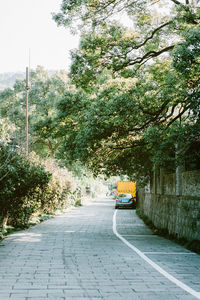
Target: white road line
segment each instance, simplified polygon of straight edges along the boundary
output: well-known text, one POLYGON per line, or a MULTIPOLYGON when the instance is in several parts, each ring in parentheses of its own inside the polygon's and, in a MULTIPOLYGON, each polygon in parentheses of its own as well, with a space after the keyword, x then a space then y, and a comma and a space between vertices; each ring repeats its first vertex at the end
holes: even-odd
POLYGON ((124 234, 121 236, 125 237, 123 236, 128 237, 154 237, 158 238, 158 236, 156 235, 151 234, 147 235, 138 235, 140 234, 136 235, 138 234, 132 235, 127 235, 129 234, 125 235, 124 234))
POLYGON ((117 225, 119 226, 131 226, 129 225, 136 227, 144 227, 145 228, 144 224, 140 224, 126 223, 122 224, 124 223, 120 224, 117 225))
POLYGON ((113 231, 116 236, 125 244, 134 251, 143 259, 148 263, 155 269, 169 280, 184 290, 198 299, 200 299, 200 293, 194 290, 188 286, 171 275, 150 259, 142 252, 137 248, 131 244, 123 237, 117 232, 117 230, 116 225, 117 227, 116 221, 116 217, 117 211, 115 211, 113 217, 113 231))
POLYGON ((155 254, 170 255, 198 255, 195 253, 190 252, 192 253, 189 252, 142 252, 145 254, 155 254))

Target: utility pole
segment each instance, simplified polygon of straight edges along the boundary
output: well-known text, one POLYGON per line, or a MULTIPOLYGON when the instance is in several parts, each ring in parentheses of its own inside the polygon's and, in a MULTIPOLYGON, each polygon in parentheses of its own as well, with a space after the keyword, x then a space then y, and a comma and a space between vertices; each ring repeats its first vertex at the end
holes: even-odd
POLYGON ((30 68, 26 67, 26 131, 25 129, 26 133, 26 155, 28 158, 29 149, 28 134, 28 104, 29 88, 29 69, 30 68))

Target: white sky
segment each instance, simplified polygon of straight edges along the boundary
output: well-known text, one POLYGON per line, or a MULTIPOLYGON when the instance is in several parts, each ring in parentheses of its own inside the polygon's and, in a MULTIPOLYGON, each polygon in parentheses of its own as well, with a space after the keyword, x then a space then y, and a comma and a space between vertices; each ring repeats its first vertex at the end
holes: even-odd
POLYGON ((57 70, 62 69, 69 70, 70 62, 70 55, 69 50, 78 47, 78 37, 70 34, 69 30, 62 27, 57 27, 57 24, 52 19, 51 13, 60 11, 59 10, 62 0, 0 0, 0 73, 7 72, 24 71, 29 64, 29 48, 30 50, 30 65, 32 69, 35 69, 37 65, 41 65, 48 69, 52 69, 57 70))

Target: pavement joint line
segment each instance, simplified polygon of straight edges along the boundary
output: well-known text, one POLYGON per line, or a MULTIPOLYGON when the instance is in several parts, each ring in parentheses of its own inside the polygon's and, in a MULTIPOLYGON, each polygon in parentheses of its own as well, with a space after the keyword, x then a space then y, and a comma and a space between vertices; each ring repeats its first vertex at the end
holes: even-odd
POLYGON ((117 210, 115 210, 113 216, 113 233, 125 244, 131 249, 135 252, 144 260, 153 267, 157 271, 179 287, 184 290, 198 299, 200 299, 200 292, 198 292, 191 288, 187 285, 182 282, 167 272, 157 264, 150 259, 141 251, 133 245, 127 241, 124 237, 117 232, 117 225, 116 220, 117 210))

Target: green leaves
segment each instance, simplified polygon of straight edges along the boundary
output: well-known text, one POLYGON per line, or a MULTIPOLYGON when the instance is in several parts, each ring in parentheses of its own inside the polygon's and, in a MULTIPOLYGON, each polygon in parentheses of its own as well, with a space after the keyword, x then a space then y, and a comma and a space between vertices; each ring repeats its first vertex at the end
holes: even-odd
POLYGON ((187 30, 184 35, 185 39, 182 43, 175 48, 173 52, 173 63, 175 68, 186 77, 192 76, 195 80, 195 78, 199 78, 200 72, 200 26, 196 27, 198 28, 187 30))
POLYGON ((159 56, 160 54, 173 48, 173 46, 165 47, 162 41, 162 48, 159 50, 160 36, 165 28, 169 28, 170 22, 167 22, 152 30, 152 28, 145 34, 141 36, 135 31, 122 26, 115 22, 107 24, 103 25, 96 30, 87 33, 83 33, 82 35, 79 49, 72 52, 71 78, 76 85, 83 88, 88 91, 92 89, 93 84, 97 83, 99 75, 99 72, 104 72, 104 69, 111 70, 113 78, 120 76, 126 77, 135 75, 137 70, 141 64, 145 63, 152 58, 159 56))
POLYGON ((15 210, 18 210, 23 203, 25 197, 31 196, 35 192, 38 187, 42 189, 46 186, 50 179, 50 173, 46 172, 43 167, 35 165, 20 155, 15 151, 11 151, 9 147, 1 144, 0 147, 0 210, 3 216, 6 212, 11 213, 15 210))

